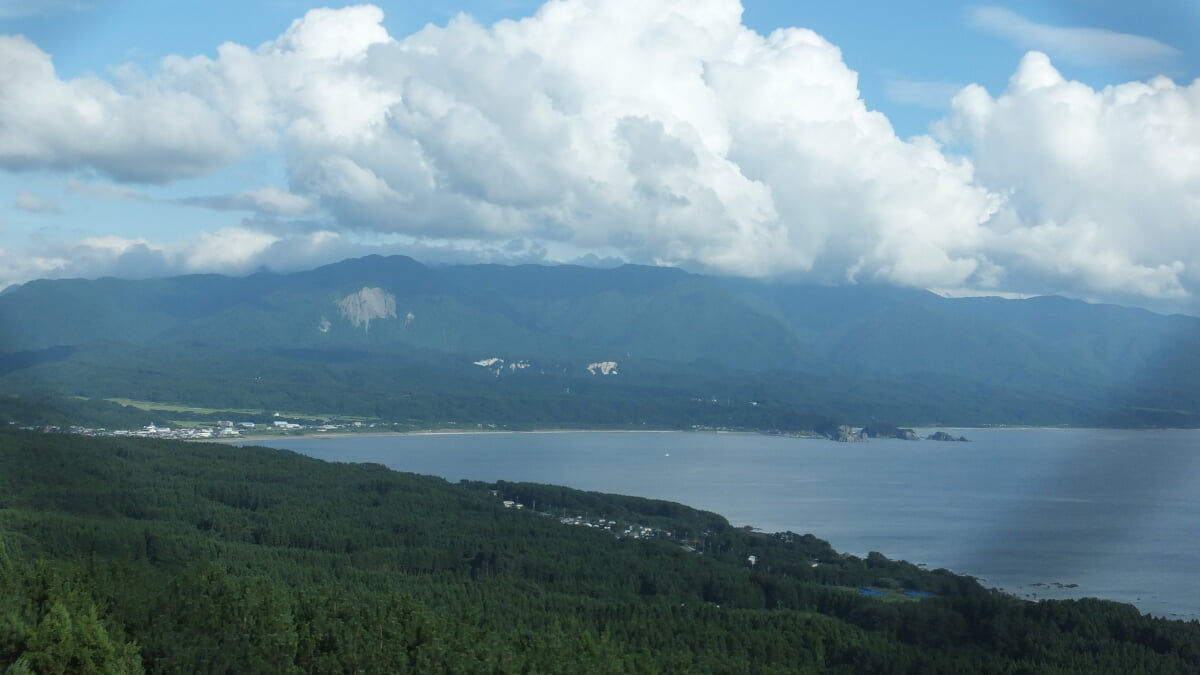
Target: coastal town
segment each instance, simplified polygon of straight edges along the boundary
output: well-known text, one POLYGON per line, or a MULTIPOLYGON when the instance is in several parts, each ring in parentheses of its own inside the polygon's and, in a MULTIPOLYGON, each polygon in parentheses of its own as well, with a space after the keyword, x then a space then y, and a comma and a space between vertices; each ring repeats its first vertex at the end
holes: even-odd
POLYGON ((96 428, 73 425, 64 427, 51 425, 47 426, 23 426, 21 429, 49 433, 69 433, 87 436, 170 439, 175 440, 232 440, 245 437, 258 438, 286 433, 311 433, 351 432, 381 428, 390 430, 390 425, 358 422, 306 424, 282 420, 275 420, 268 424, 246 421, 241 422, 219 421, 209 426, 158 426, 153 423, 134 429, 116 429, 96 428))

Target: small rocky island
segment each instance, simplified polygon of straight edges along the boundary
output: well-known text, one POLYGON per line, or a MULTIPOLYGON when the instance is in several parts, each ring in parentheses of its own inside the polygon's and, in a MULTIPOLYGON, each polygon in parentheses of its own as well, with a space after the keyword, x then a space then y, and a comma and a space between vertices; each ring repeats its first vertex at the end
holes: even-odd
POLYGON ((964 436, 960 436, 956 437, 944 431, 938 431, 926 437, 926 440, 961 442, 968 442, 968 439, 964 436))

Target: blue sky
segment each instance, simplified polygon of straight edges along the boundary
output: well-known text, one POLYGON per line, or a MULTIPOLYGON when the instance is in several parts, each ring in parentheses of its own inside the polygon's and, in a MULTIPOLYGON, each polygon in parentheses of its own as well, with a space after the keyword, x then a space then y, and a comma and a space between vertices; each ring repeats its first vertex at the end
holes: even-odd
POLYGON ((0 286, 39 276, 151 275, 191 271, 245 272, 262 265, 283 270, 373 251, 406 252, 425 260, 626 260, 722 273, 795 277, 835 283, 877 280, 960 293, 1035 294, 1049 292, 1186 311, 1200 287, 1200 170, 1181 166, 1199 155, 1198 100, 1200 6, 1182 1, 1067 0, 1000 4, 746 1, 708 0, 692 3, 571 0, 512 31, 492 27, 498 21, 534 16, 541 2, 375 3, 383 12, 307 13, 318 5, 290 0, 256 2, 124 0, 0 0, 0 35, 25 37, 0 48, 0 68, 29 78, 0 92, 0 189, 0 286), (355 43, 354 67, 304 56, 313 77, 363 77, 362 88, 315 94, 274 69, 303 50, 283 34, 300 19, 315 32, 355 43), (564 91, 588 93, 544 120, 560 144, 542 143, 519 107, 564 91), (411 107, 433 86, 480 126, 468 129, 460 118, 411 107), (512 90, 492 94, 476 75, 491 68, 513 81, 512 90), (771 41, 772 31, 807 28, 820 37, 771 41), (708 88, 677 85, 671 73, 702 73, 708 88), (591 39, 593 30, 635 35, 626 43, 591 39), (266 102, 242 84, 248 73, 263 80, 266 102), (217 48, 225 42, 247 47, 240 62, 217 48), (729 61, 740 70, 728 80, 708 79, 729 61), (539 57, 526 78, 519 52, 539 57), (354 119, 352 101, 379 114, 354 119), (53 74, 37 70, 42 56, 53 60, 53 74), (392 161, 382 151, 420 156, 392 161), (438 57, 416 57, 418 44, 438 57))

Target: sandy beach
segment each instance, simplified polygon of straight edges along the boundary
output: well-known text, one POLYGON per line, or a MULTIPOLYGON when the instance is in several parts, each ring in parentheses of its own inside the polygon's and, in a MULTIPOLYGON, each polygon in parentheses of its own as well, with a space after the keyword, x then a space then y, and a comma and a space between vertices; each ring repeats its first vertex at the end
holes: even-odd
POLYGON ((270 440, 329 438, 407 436, 472 435, 554 434, 569 433, 681 433, 686 430, 654 429, 602 429, 550 428, 552 429, 518 430, 439 429, 405 431, 325 432, 286 434, 257 434, 226 438, 196 439, 200 442, 209 442, 227 444, 242 444, 270 440))

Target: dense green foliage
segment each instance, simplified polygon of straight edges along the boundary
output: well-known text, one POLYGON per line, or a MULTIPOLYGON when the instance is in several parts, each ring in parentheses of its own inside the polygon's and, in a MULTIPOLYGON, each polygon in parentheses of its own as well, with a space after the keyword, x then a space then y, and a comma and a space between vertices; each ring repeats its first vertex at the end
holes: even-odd
POLYGON ((520 483, 454 485, 373 465, 338 465, 262 448, 0 431, 0 672, 429 672, 1191 673, 1200 668, 1200 626, 1144 617, 1130 606, 1093 600, 1031 603, 988 592, 971 579, 870 555, 864 559, 840 555, 812 535, 766 535, 732 527, 719 516, 670 503, 520 483), (559 523, 563 514, 598 517, 656 529, 656 538, 617 537, 613 531, 559 523), (504 508, 501 499, 519 499, 529 508, 504 508), (899 590, 926 591, 925 599, 907 598, 899 590), (878 590, 882 597, 860 595, 863 585, 878 590))
POLYGON ((0 294, 0 392, 26 397, 48 389, 62 396, 115 397, 216 408, 245 408, 377 417, 426 426, 448 422, 512 426, 735 427, 796 432, 843 421, 857 427, 883 420, 907 426, 1006 424, 1117 426, 1200 426, 1200 319, 1046 297, 1020 301, 980 298, 946 299, 927 292, 865 285, 841 288, 764 283, 687 274, 679 270, 631 266, 614 269, 484 265, 432 268, 398 256, 362 258, 290 275, 261 273, 242 278, 200 275, 138 281, 116 279, 35 281, 0 294), (380 289, 394 299, 395 315, 356 325, 338 303, 365 288, 380 289), (495 357, 531 364, 527 369, 496 374, 472 362, 495 357), (585 366, 602 360, 620 363, 617 376, 592 376, 585 366))
POLYGON ((68 398, 44 392, 21 397, 0 394, 0 422, 40 427, 58 427, 64 430, 73 425, 114 429, 127 429, 141 427, 151 423, 165 427, 173 415, 167 411, 147 411, 102 400, 68 398))

